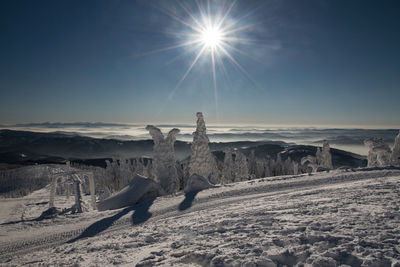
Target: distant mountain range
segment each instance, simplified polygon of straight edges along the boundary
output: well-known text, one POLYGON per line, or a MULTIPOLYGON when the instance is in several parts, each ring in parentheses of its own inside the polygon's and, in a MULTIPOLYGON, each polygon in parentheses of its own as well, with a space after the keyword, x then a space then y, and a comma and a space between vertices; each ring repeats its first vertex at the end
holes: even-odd
POLYGON ((114 123, 94 122, 69 122, 65 123, 59 122, 43 122, 41 123, 24 123, 12 125, 10 126, 19 127, 40 127, 51 128, 72 127, 114 127, 127 126, 131 126, 134 124, 114 123))
MULTIPOLYGON (((112 139, 101 139, 72 134, 67 134, 58 132, 46 133, 24 131, 4 130, 0 130, 0 163, 15 164, 21 164, 62 163, 67 160, 71 160, 81 162, 92 165, 104 166, 104 159, 108 158, 117 157, 131 158, 144 156, 151 157, 153 148, 153 140, 124 141, 112 139)), ((220 160, 224 156, 221 151, 227 148, 239 149, 248 156, 253 148, 257 157, 262 158, 269 156, 276 157, 277 153, 281 152, 282 158, 285 159, 290 156, 292 160, 299 161, 303 157, 307 155, 315 155, 317 147, 313 146, 296 145, 292 145, 279 141, 256 142, 250 141, 243 141, 239 142, 210 143, 210 148, 220 160)), ((341 150, 331 149, 333 161, 335 167, 345 166, 354 167, 365 166, 366 162, 365 157, 352 153, 341 150)), ((183 159, 190 156, 191 151, 189 142, 176 141, 175 146, 175 151, 177 159, 183 159)))

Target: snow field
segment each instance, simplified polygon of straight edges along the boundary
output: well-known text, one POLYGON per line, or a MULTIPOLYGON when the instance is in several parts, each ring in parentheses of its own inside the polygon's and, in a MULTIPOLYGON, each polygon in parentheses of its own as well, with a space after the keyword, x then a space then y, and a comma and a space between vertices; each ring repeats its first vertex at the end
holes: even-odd
POLYGON ((16 225, 1 225, 0 255, 4 265, 38 265, 42 264, 90 266, 119 264, 145 266, 161 265, 170 266, 274 266, 278 265, 335 266, 345 265, 354 266, 390 266, 400 261, 400 210, 400 171, 396 169, 366 169, 355 171, 337 171, 310 175, 273 177, 232 184, 202 191, 188 205, 182 205, 188 197, 183 195, 164 197, 155 200, 146 212, 150 215, 144 221, 134 224, 133 219, 137 211, 131 210, 124 213, 123 209, 105 213, 93 211, 72 217, 55 219, 54 225, 44 221, 21 229, 16 225), (65 242, 87 230, 89 224, 120 214, 110 227, 88 238, 78 239, 70 244, 65 242), (32 232, 42 230, 41 236, 51 246, 41 246, 37 235, 32 232), (10 237, 22 231, 25 235, 17 240, 10 237), (4 233, 5 227, 11 233, 4 233), (26 235, 27 230, 33 235, 26 235))

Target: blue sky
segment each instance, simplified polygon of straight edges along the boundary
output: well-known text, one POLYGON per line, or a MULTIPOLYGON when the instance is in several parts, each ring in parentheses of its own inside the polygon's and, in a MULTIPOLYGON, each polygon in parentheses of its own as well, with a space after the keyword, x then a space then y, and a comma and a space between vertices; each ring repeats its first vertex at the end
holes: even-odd
MULTIPOLYGON (((178 1, 0 1, 0 124, 49 121, 58 122, 92 121, 142 123, 182 123, 193 122, 196 111, 203 111, 208 122, 238 124, 364 126, 400 127, 400 49, 400 17, 400 3, 396 1, 258 1, 238 0, 229 14, 229 20, 238 22, 238 26, 249 26, 237 35, 252 41, 234 45, 243 52, 232 51, 232 55, 247 73, 242 72, 227 57, 222 58, 226 72, 220 67, 216 68, 217 102, 215 98, 211 60, 205 53, 178 88, 174 89, 196 55, 191 46, 154 53, 149 52, 165 47, 181 43, 183 34, 190 34, 190 29, 165 13, 171 12, 188 22, 188 18, 178 1)), ((231 1, 210 1, 211 11, 230 6, 231 1)), ((198 11, 194 1, 180 1, 197 17, 198 11)))

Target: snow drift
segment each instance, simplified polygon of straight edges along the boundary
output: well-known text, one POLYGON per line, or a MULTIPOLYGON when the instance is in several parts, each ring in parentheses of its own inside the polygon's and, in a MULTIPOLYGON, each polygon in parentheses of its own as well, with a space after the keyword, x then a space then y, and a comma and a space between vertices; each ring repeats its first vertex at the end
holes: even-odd
POLYGON ((156 197, 163 195, 163 191, 159 185, 150 179, 139 175, 136 175, 130 183, 123 189, 118 193, 98 203, 97 207, 99 211, 109 210, 121 208, 135 205, 135 204, 143 202, 151 198, 156 197))
POLYGON ((185 193, 196 191, 198 191, 214 187, 205 177, 195 174, 194 174, 188 179, 187 184, 184 190, 185 193))

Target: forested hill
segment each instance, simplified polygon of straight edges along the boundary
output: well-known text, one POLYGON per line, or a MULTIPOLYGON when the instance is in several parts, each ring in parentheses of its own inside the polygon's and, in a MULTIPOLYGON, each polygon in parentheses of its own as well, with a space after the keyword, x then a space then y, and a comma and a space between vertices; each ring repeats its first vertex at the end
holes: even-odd
MULTIPOLYGON (((61 163, 68 159, 83 160, 91 165, 99 165, 99 162, 92 159, 100 159, 116 157, 121 157, 132 158, 145 156, 152 157, 153 144, 153 140, 146 140, 124 141, 113 139, 98 139, 75 134, 57 133, 59 132, 48 133, 7 130, 0 130, 0 163, 17 164, 52 163, 61 163)), ((299 161, 301 157, 309 154, 313 155, 316 151, 316 147, 312 146, 302 146, 273 141, 258 142, 246 141, 240 141, 242 142, 210 143, 210 148, 218 158, 223 157, 223 150, 229 148, 241 149, 247 156, 254 148, 257 158, 264 158, 268 156, 275 158, 280 151, 284 160, 288 155, 294 160, 299 161)), ((364 166, 366 162, 363 156, 340 150, 332 149, 332 153, 333 163, 335 167, 346 166, 355 167, 364 166)), ((175 151, 177 159, 180 160, 190 156, 190 143, 179 141, 175 141, 175 151)))

